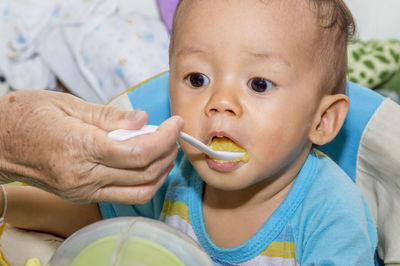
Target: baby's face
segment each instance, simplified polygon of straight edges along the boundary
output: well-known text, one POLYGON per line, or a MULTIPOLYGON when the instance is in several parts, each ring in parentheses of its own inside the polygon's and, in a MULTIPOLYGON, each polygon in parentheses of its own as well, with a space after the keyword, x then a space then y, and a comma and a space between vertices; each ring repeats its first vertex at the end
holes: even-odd
POLYGON ((214 137, 226 137, 245 149, 249 156, 248 162, 222 162, 213 160, 186 143, 180 142, 183 149, 202 178, 210 185, 223 190, 237 190, 248 187, 261 181, 283 175, 296 175, 308 153, 311 146, 308 136, 311 125, 321 97, 319 88, 322 77, 322 68, 314 63, 315 55, 311 44, 315 39, 317 23, 305 4, 298 0, 288 1, 273 0, 269 1, 249 0, 201 0, 183 4, 178 17, 174 38, 174 45, 171 53, 170 96, 172 113, 182 116, 185 121, 184 131, 209 145, 214 137))

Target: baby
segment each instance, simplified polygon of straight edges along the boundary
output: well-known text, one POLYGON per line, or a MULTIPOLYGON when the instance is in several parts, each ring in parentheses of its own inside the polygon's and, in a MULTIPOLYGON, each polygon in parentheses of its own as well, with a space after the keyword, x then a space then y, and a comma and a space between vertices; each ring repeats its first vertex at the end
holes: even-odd
POLYGON ((40 221, 34 217, 22 220, 15 204, 18 192, 16 188, 9 189, 9 203, 14 202, 14 207, 9 206, 7 216, 9 222, 20 227, 47 231, 66 236, 83 226, 96 220, 119 216, 144 216, 161 220, 189 235, 200 244, 218 265, 373 265, 377 241, 376 231, 373 219, 362 194, 346 174, 331 160, 311 147, 325 144, 333 139, 340 129, 347 114, 349 100, 344 94, 346 82, 346 49, 348 36, 352 33, 353 19, 343 1, 293 0, 182 0, 179 4, 175 15, 170 44, 170 93, 171 113, 185 118, 184 131, 212 146, 232 146, 246 152, 246 158, 234 161, 223 161, 210 158, 188 144, 180 141, 181 151, 177 157, 175 166, 164 185, 149 203, 138 205, 124 205, 105 203, 82 205, 73 205, 34 189, 19 196, 19 206, 31 204, 30 208, 39 209, 46 218, 40 221), (39 193, 42 200, 52 197, 47 205, 28 203, 39 193))

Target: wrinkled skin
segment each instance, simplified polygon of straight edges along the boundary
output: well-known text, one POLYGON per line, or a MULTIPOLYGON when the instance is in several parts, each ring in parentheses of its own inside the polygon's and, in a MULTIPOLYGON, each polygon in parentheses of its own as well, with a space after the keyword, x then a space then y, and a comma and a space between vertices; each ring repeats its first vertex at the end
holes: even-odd
POLYGON ((69 94, 46 91, 23 91, 0 97, 0 183, 20 181, 40 188, 73 202, 107 201, 134 204, 144 203, 150 200, 165 180, 173 165, 177 152, 176 140, 184 122, 180 117, 173 117, 163 123, 155 133, 144 135, 122 142, 112 140, 107 137, 107 132, 118 128, 137 129, 143 126, 147 121, 147 114, 142 111, 133 111, 127 112, 111 107, 87 103, 69 94))

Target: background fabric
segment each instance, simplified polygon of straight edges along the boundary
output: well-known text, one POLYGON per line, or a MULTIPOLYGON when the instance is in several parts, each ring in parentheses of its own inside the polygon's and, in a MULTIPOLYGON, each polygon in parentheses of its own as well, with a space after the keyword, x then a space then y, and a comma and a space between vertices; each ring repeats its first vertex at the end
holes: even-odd
POLYGON ((157 0, 161 16, 161 17, 169 32, 171 32, 172 26, 172 22, 175 9, 179 1, 180 0, 157 0))

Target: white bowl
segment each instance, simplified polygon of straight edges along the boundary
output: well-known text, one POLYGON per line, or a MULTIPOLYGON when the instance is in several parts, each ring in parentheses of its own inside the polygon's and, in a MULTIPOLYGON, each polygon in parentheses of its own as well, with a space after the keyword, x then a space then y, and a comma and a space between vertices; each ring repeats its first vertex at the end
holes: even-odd
POLYGON ((117 217, 119 218, 106 219, 87 226, 78 231, 65 240, 56 251, 49 263, 50 266, 79 266, 86 265, 90 266, 129 265, 195 265, 204 266, 213 264, 209 257, 198 244, 185 234, 159 221, 141 217, 117 217))

